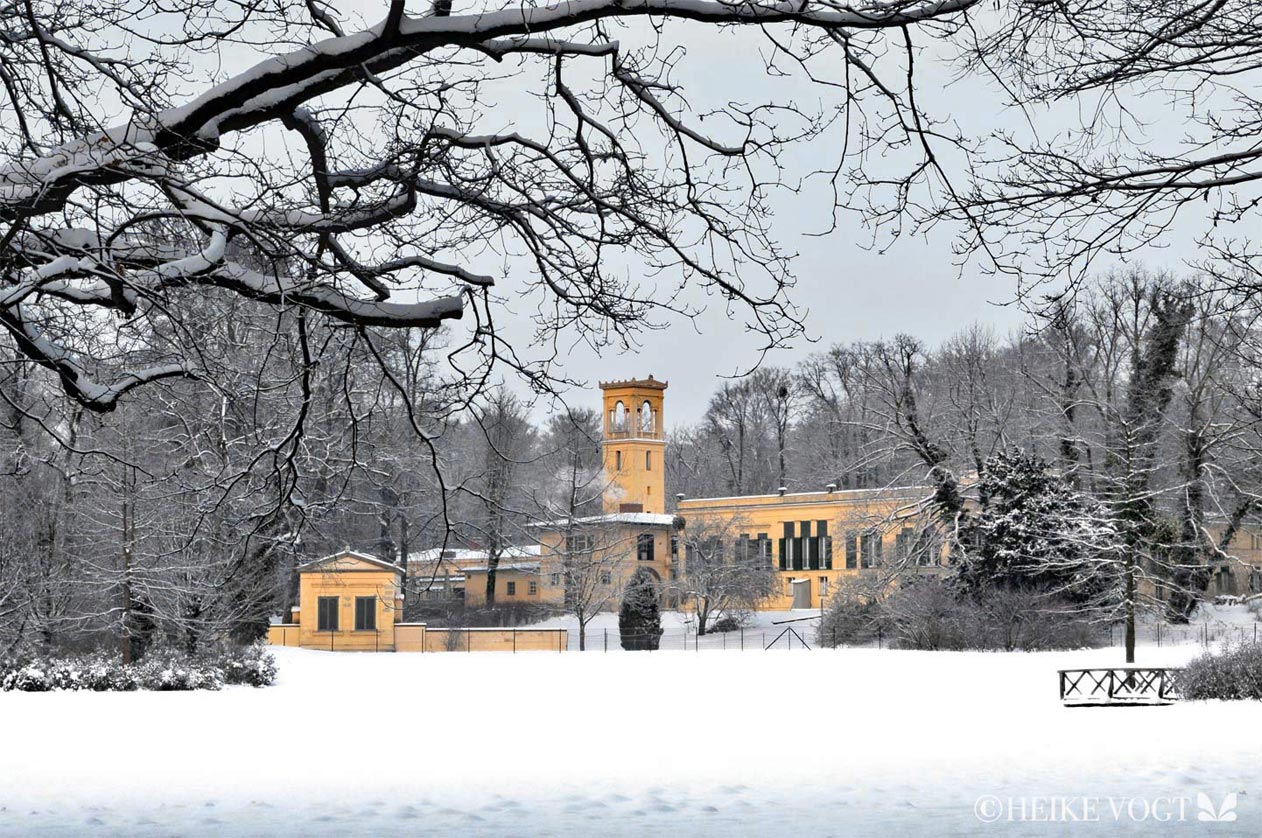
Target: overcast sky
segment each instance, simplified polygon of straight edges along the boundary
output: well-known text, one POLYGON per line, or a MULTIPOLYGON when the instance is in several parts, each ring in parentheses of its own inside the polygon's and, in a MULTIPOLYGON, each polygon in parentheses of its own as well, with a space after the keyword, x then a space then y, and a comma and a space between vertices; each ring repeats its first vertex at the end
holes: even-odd
MULTIPOLYGON (((785 250, 800 254, 792 267, 798 283, 789 293, 793 302, 806 312, 809 337, 767 359, 788 366, 834 343, 876 339, 906 331, 932 346, 975 322, 989 325, 1000 335, 1019 327, 1024 318, 1014 301, 1013 281, 985 274, 982 264, 957 265, 952 255, 950 230, 938 229, 931 238, 903 238, 881 254, 862 245, 871 238, 854 216, 842 216, 834 233, 813 236, 830 225, 833 207, 823 189, 774 195, 776 237, 785 250)), ((740 320, 713 306, 695 321, 675 317, 664 330, 643 332, 637 350, 596 352, 581 342, 564 348, 558 371, 588 384, 565 395, 573 406, 598 405, 597 381, 652 375, 670 382, 666 409, 668 426, 698 421, 721 379, 747 370, 758 360, 759 339, 746 333, 740 320)), ((722 107, 731 101, 816 104, 829 92, 801 77, 769 77, 763 65, 768 43, 758 30, 673 22, 662 27, 662 48, 684 47, 688 51, 674 75, 696 112, 722 107)), ((929 40, 937 56, 927 54, 918 59, 921 96, 938 116, 949 116, 970 137, 1001 128, 1021 130, 1027 121, 1006 107, 999 87, 972 73, 960 82, 954 69, 941 60, 946 46, 929 40)), ((484 89, 492 106, 477 129, 539 131, 540 103, 531 93, 530 74, 509 73, 499 84, 484 89)), ((536 280, 524 261, 515 266, 470 265, 501 276, 499 292, 511 306, 536 280)), ((1195 254, 1191 231, 1166 239, 1167 250, 1141 256, 1148 265, 1178 268, 1195 254)), ((834 150, 819 142, 798 147, 794 158, 785 160, 791 177, 827 165, 834 150)), ((526 304, 497 321, 511 342, 528 355, 533 332, 526 304)), ((611 25, 626 51, 652 42, 653 35, 642 20, 627 26, 611 25)), ((353 3, 369 23, 385 14, 386 2, 353 3)), ((1151 110, 1158 129, 1168 121, 1168 111, 1151 110)), ((686 303, 703 304, 707 298, 700 293, 685 296, 686 303)), ((236 61, 216 68, 215 76, 239 67, 236 61)), ((426 4, 413 0, 408 11, 418 13, 426 4)), ((544 415, 552 406, 539 404, 536 411, 544 415)), ((1153 107, 1151 96, 1136 112, 1153 107)), ((1054 117, 1043 130, 1057 130, 1054 117)))

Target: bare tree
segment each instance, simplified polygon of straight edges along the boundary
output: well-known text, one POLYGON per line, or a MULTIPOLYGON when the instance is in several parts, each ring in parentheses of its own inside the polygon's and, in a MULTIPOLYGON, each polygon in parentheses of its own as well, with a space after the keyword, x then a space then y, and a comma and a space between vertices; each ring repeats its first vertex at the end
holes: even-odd
POLYGON ((674 584, 682 602, 692 607, 696 617, 698 635, 705 635, 714 622, 726 615, 736 615, 753 610, 777 591, 778 577, 773 567, 769 540, 759 541, 740 537, 740 531, 745 528, 738 516, 707 516, 686 521, 680 539, 684 554, 682 570, 674 584), (766 548, 760 553, 759 545, 766 548))

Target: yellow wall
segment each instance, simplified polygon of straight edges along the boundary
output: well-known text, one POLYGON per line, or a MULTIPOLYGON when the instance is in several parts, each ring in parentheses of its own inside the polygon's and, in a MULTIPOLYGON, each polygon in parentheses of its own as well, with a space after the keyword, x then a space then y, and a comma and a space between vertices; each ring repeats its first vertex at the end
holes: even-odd
POLYGON ((484 652, 489 651, 516 652, 539 651, 562 652, 568 649, 568 633, 567 629, 513 628, 426 628, 423 652, 457 651, 462 652, 484 652))
POLYGON ((294 624, 269 625, 267 638, 270 645, 283 646, 299 646, 300 625, 294 624))
MULTIPOLYGON (((496 574, 496 603, 557 604, 563 600, 563 587, 550 585, 550 577, 539 572, 514 569, 499 569, 496 574), (536 585, 536 592, 532 595, 530 591, 531 582, 536 585), (509 588, 511 582, 516 591, 510 595, 509 588)), ((485 569, 475 571, 466 571, 465 604, 471 607, 483 607, 486 603, 486 581, 487 575, 485 569)))
MULTIPOLYGON (((642 525, 623 523, 612 523, 576 530, 576 534, 587 533, 592 537, 594 547, 590 560, 597 571, 610 573, 609 596, 605 605, 606 611, 620 608, 623 588, 638 568, 645 567, 654 571, 662 583, 669 583, 672 578, 671 529, 660 525, 642 525), (653 561, 638 561, 638 537, 642 534, 651 534, 654 539, 653 561)), ((559 604, 564 602, 565 575, 560 572, 565 558, 564 532, 544 530, 540 532, 541 556, 541 590, 546 596, 545 602, 559 604), (559 584, 552 585, 553 576, 559 576, 559 584)))
POLYGON ((363 563, 338 561, 323 568, 300 573, 300 623, 299 645, 305 648, 366 651, 388 651, 394 649, 394 627, 396 612, 396 584, 400 577, 399 573, 363 563), (318 632, 318 597, 335 596, 339 599, 338 632, 318 632), (376 599, 376 631, 355 631, 355 598, 369 595, 376 599))
MULTIPOLYGON (((810 608, 820 608, 823 601, 821 580, 827 580, 827 595, 837 592, 839 586, 867 577, 875 577, 896 562, 897 533, 905 526, 918 531, 926 523, 919 509, 929 490, 914 487, 909 489, 836 491, 720 498, 683 499, 679 502, 676 512, 685 519, 685 534, 697 537, 707 531, 721 533, 730 558, 733 541, 743 534, 755 540, 758 534, 765 532, 771 543, 772 563, 778 574, 777 594, 760 606, 768 610, 785 610, 793 607, 790 580, 808 579, 810 583, 810 608), (813 534, 817 532, 818 521, 827 521, 832 543, 832 569, 780 570, 779 540, 783 537, 784 522, 811 521, 813 534), (879 534, 881 541, 881 560, 875 568, 863 569, 860 549, 856 569, 846 567, 846 537, 849 532, 879 534)), ((945 558, 939 554, 937 561, 939 566, 945 558)))
POLYGON ((605 477, 608 483, 603 500, 605 513, 618 512, 621 504, 640 504, 645 512, 664 513, 667 508, 667 490, 665 480, 664 457, 665 452, 663 399, 667 384, 650 379, 615 382, 602 382, 604 439, 602 447, 605 477), (647 401, 652 411, 652 425, 646 429, 641 422, 641 407, 647 401), (616 425, 617 406, 620 402, 625 407, 625 423, 621 426, 616 425))

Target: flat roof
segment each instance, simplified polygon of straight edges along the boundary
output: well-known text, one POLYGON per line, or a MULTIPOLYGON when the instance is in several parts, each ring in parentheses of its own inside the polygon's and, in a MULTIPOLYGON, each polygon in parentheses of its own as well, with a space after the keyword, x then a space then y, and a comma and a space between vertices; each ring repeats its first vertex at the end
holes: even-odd
POLYGON ((557 528, 567 526, 571 524, 580 525, 611 523, 622 523, 649 526, 673 526, 676 516, 668 514, 637 512, 623 512, 594 516, 571 519, 561 519, 550 521, 530 523, 531 528, 557 528))
POLYGON ((735 496, 694 498, 685 498, 678 501, 678 506, 682 507, 686 505, 702 506, 741 502, 747 505, 797 503, 813 503, 829 501, 846 501, 869 497, 873 499, 879 499, 883 497, 902 498, 931 494, 933 490, 927 486, 905 486, 885 488, 836 490, 832 491, 793 492, 735 496))

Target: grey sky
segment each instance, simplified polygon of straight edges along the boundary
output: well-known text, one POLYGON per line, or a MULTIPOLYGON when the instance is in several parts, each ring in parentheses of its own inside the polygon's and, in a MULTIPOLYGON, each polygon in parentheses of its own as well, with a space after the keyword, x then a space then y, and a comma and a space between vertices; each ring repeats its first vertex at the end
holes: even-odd
MULTIPOLYGON (((842 216, 834 233, 823 237, 808 236, 827 227, 834 208, 821 189, 775 195, 775 234, 786 250, 800 253, 793 266, 798 285, 790 292, 793 303, 808 311, 807 328, 815 343, 803 340, 767 360, 788 366, 833 343, 873 339, 907 331, 933 345, 974 322, 986 323, 1002 334, 1018 326, 1024 317, 1012 303, 1015 290, 1012 280, 986 275, 978 263, 958 267, 951 251, 951 229, 937 229, 931 237, 904 237, 882 254, 861 245, 872 238, 855 216, 842 216)), ((668 424, 697 422, 721 377, 741 373, 757 361, 758 340, 747 334, 739 317, 730 319, 720 306, 712 306, 693 323, 677 316, 663 330, 643 332, 640 348, 627 352, 606 351, 600 356, 587 345, 563 346, 559 372, 586 381, 589 387, 566 395, 574 405, 594 405, 597 380, 652 375, 671 382, 667 405, 668 424)), ((664 50, 685 45, 687 53, 672 79, 681 85, 695 113, 722 107, 734 100, 745 102, 798 103, 807 109, 826 101, 828 89, 809 83, 803 76, 769 77, 764 68, 769 43, 759 31, 673 22, 664 27, 659 44, 664 50)), ((935 115, 952 119, 970 137, 1001 128, 1023 130, 1026 124, 1019 114, 1006 109, 998 87, 975 75, 954 82, 955 69, 930 55, 918 67, 921 99, 935 115)), ((510 73, 483 91, 493 106, 478 129, 545 133, 538 100, 530 94, 533 75, 510 73)), ((521 300, 534 274, 522 260, 490 254, 489 264, 469 266, 503 277, 499 289, 513 313, 498 318, 499 325, 518 350, 529 355, 533 329, 528 316, 536 303, 521 300)), ((827 143, 801 144, 787 163, 789 181, 830 162, 827 143)), ((1145 253, 1143 260, 1154 266, 1178 267, 1195 253, 1190 232, 1167 238, 1170 251, 1145 253)), ((654 34, 641 22, 611 25, 626 51, 653 43, 654 34)), ((385 14, 386 3, 355 3, 365 22, 374 22, 385 14)), ((1056 117, 1045 114, 1039 131, 1058 131, 1056 117)), ((683 301, 699 305, 707 301, 697 292, 683 301)), ((408 12, 419 13, 425 4, 412 0, 408 12)), ((1160 127, 1162 111, 1151 111, 1160 127)), ((871 165, 886 165, 877 157, 871 165)))

